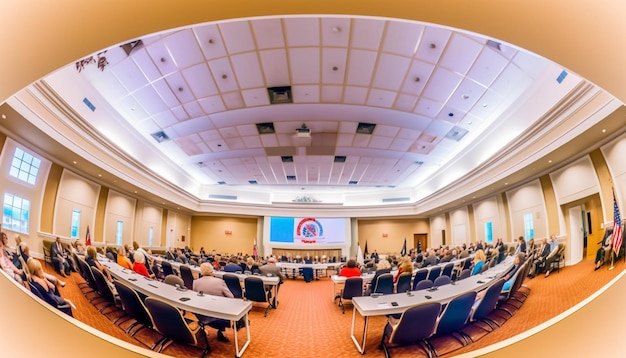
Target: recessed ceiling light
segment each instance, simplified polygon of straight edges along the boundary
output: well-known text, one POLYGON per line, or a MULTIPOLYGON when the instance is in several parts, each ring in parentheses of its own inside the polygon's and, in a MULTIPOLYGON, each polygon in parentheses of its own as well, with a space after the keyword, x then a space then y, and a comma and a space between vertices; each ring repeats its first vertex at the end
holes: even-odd
POLYGON ((137 191, 134 191, 135 194, 137 194, 137 191))
POLYGON ((505 182, 504 184, 505 186, 508 185, 508 182, 505 182))
POLYGON ((102 174, 98 174, 98 177, 102 177, 102 174))
POLYGON ((2 119, 6 119, 8 117, 4 114, 2 114, 1 117, 2 119))
POLYGON ((435 49, 436 48, 436 44, 434 43, 430 43, 429 47, 432 49, 435 49))
POLYGON ((73 161, 73 164, 77 164, 77 161, 73 161))
POLYGON ((483 103, 482 106, 483 107, 487 107, 488 106, 487 103, 483 103))
POLYGON ((548 163, 552 163, 552 160, 549 160, 548 163))
POLYGON ((338 67, 337 66, 333 66, 332 69, 333 71, 337 71, 338 69, 338 67))
POLYGON ((336 26, 332 28, 333 32, 337 32, 335 33, 341 32, 341 28, 337 26, 336 26))
POLYGON ((602 129, 602 133, 606 133, 606 129, 602 129))

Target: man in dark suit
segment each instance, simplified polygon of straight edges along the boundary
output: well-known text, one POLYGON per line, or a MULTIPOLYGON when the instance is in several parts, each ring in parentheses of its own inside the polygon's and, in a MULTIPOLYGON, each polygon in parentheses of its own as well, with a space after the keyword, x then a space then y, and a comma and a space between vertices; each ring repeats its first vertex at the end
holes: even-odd
POLYGON ((540 273, 545 264, 546 259, 550 253, 550 246, 548 245, 547 238, 544 238, 540 247, 537 252, 536 258, 533 262, 533 266, 531 267, 531 271, 529 274, 529 278, 534 278, 536 274, 540 273))
POLYGON ((68 259, 67 253, 63 247, 59 237, 56 237, 55 242, 51 246, 51 254, 54 266, 56 271, 60 274, 66 277, 70 274, 71 269, 72 269, 70 261, 68 259))
POLYGON ((178 255, 177 255, 174 247, 169 247, 168 251, 166 254, 166 258, 167 260, 176 261, 178 255))
MULTIPOLYGON (((266 264, 259 267, 259 271, 261 275, 265 275, 269 274, 280 277, 280 281, 276 289, 276 296, 280 285, 285 281, 285 276, 282 272, 281 268, 276 265, 276 257, 269 257, 266 264)), ((265 288, 268 292, 271 298, 271 286, 266 284, 265 288)), ((277 301, 275 296, 274 301, 274 307, 276 307, 276 303, 277 301)))

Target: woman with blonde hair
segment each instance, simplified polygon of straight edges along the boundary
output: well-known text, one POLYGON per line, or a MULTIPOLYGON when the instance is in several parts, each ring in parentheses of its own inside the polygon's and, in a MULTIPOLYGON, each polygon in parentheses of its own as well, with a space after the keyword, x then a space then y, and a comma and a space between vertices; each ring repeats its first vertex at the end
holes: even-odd
POLYGON ((61 297, 56 287, 53 283, 46 279, 41 264, 37 259, 29 258, 27 265, 31 275, 31 284, 39 291, 46 301, 48 303, 55 307, 62 306, 60 305, 68 304, 75 309, 74 304, 69 300, 61 297))
POLYGON ((399 266, 398 271, 395 277, 394 278, 394 282, 398 282, 397 281, 401 274, 406 272, 408 273, 412 273, 413 271, 413 264, 411 260, 410 256, 404 256, 399 266))
POLYGON ((486 260, 486 256, 483 250, 479 249, 480 250, 477 250, 474 256, 473 263, 473 267, 470 275, 474 275, 479 273, 484 265, 486 260))

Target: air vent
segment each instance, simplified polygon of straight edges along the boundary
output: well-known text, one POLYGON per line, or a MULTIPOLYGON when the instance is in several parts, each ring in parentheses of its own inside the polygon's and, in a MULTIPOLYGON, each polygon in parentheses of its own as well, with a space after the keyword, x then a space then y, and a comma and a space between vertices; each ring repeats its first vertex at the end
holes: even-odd
POLYGON ((210 194, 209 197, 209 199, 220 200, 237 200, 237 196, 233 195, 228 195, 214 194, 210 194))
POLYGON ((501 44, 502 43, 491 40, 488 40, 486 44, 487 44, 487 46, 491 47, 500 51, 501 51, 501 44))
POLYGON ((291 86, 281 86, 279 87, 269 87, 268 90, 269 99, 271 104, 280 104, 291 103, 293 102, 292 97, 292 93, 291 86))
POLYGON ((293 156, 281 156, 281 161, 284 163, 293 163, 294 161, 293 156))
POLYGON ((260 135, 265 134, 271 134, 275 133, 274 124, 271 122, 268 122, 264 123, 258 123, 256 124, 257 130, 260 135))
POLYGON ((248 183, 251 184, 255 185, 259 183, 255 180, 249 180, 248 183))
POLYGON ((224 181, 218 181, 218 184, 220 185, 224 185, 227 183, 224 181))
POLYGON ((335 156, 334 158, 334 162, 337 163, 345 163, 346 159, 346 156, 335 156))
POLYGON ((170 140, 170 137, 163 131, 159 131, 151 134, 152 137, 159 143, 161 143, 170 140))
POLYGON ((395 198, 383 198, 382 201, 384 203, 403 202, 408 201, 411 199, 408 197, 399 197, 395 198))
POLYGON ((132 51, 142 46, 143 44, 142 40, 135 40, 137 41, 132 41, 128 43, 119 46, 123 49, 127 56, 129 56, 132 51))
POLYGON ((413 163, 419 166, 423 165, 425 163, 422 161, 416 161, 413 163))
POLYGON ((452 140, 459 141, 469 132, 465 129, 457 126, 455 126, 447 133, 446 138, 452 140))
POLYGON ((354 185, 358 184, 358 181, 349 181, 348 185, 349 184, 350 185, 354 185))
POLYGON ((296 180, 296 176, 294 175, 287 175, 286 178, 288 181, 294 181, 296 180))
POLYGON ((366 134, 371 135, 373 132, 377 124, 365 123, 360 122, 357 127, 356 132, 358 134, 366 134))

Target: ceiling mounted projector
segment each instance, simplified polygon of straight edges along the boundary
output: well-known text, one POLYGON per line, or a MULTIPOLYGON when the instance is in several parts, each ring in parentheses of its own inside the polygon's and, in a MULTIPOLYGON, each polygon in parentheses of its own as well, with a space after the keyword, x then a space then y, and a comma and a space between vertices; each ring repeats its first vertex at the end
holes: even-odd
POLYGON ((299 137, 310 137, 311 135, 311 130, 303 123, 301 127, 296 129, 296 136, 299 137))

